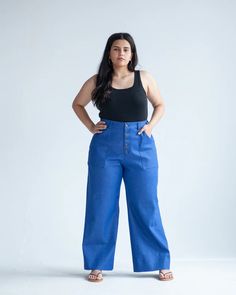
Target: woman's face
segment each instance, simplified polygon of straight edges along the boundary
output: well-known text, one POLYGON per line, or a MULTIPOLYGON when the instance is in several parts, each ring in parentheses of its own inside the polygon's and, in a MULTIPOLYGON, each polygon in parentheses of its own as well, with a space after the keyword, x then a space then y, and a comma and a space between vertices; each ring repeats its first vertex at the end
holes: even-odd
POLYGON ((111 47, 109 57, 114 65, 117 66, 126 66, 132 58, 132 54, 130 45, 128 41, 123 39, 119 39, 119 40, 114 41, 111 47))

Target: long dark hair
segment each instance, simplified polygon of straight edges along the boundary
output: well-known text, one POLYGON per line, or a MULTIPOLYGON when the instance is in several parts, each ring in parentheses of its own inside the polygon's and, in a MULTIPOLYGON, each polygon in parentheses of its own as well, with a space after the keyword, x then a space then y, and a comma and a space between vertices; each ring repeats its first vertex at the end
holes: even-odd
POLYGON ((114 41, 120 39, 124 39, 128 41, 130 45, 132 53, 133 53, 131 61, 127 65, 129 71, 134 72, 135 68, 138 63, 138 59, 136 47, 134 41, 132 37, 129 33, 125 33, 121 32, 122 33, 115 33, 110 36, 107 41, 104 51, 103 55, 102 60, 99 66, 97 75, 96 86, 92 92, 92 101, 95 106, 100 110, 101 105, 108 100, 111 91, 112 77, 113 69, 112 62, 109 62, 109 55, 111 47, 114 41))

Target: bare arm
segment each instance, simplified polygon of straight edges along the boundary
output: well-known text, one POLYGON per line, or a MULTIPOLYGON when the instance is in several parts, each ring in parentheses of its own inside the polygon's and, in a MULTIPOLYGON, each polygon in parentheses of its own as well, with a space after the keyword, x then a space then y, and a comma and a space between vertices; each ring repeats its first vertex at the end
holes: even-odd
POLYGON ((147 87, 147 97, 151 103, 154 109, 150 120, 148 124, 141 129, 140 131, 146 130, 149 135, 150 135, 153 128, 160 120, 164 113, 165 109, 165 107, 164 102, 159 89, 157 83, 151 74, 146 71, 142 70, 142 76, 144 77, 147 87))
POLYGON ((85 107, 91 100, 91 94, 93 90, 96 86, 96 78, 97 74, 95 74, 86 81, 85 82, 82 86, 80 90, 74 99, 72 105, 72 107, 77 116, 81 121, 88 129, 90 131, 93 133, 100 133, 99 129, 103 128, 100 123, 94 124, 94 123, 89 116, 86 110, 85 111, 85 107))
POLYGON ((154 125, 155 125, 159 122, 163 115, 165 110, 165 105, 158 86, 157 83, 151 74, 145 71, 145 75, 147 80, 148 85, 147 89, 147 96, 153 107, 154 108, 149 124, 154 127, 154 125))

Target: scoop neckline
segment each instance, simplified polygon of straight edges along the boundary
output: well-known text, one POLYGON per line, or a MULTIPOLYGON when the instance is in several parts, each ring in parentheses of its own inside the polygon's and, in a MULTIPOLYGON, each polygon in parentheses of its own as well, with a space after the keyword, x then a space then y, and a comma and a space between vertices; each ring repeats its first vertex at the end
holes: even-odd
POLYGON ((122 90, 127 90, 133 88, 134 88, 135 85, 136 75, 137 70, 134 70, 134 78, 133 85, 130 87, 126 88, 122 88, 118 89, 120 88, 115 88, 111 86, 112 89, 115 90, 119 90, 117 91, 122 90))

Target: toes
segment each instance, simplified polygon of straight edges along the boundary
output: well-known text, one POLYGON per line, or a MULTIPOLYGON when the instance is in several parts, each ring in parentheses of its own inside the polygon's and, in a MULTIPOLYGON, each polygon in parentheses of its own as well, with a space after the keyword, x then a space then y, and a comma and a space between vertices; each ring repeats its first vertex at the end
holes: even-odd
POLYGON ((94 280, 98 280, 102 279, 102 273, 98 271, 92 271, 88 276, 89 279, 94 280))
POLYGON ((165 280, 173 279, 173 275, 172 272, 168 271, 164 272, 166 271, 160 271, 159 274, 159 278, 165 280))

